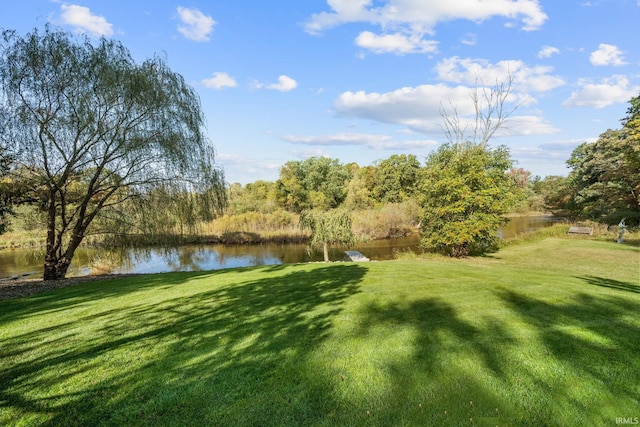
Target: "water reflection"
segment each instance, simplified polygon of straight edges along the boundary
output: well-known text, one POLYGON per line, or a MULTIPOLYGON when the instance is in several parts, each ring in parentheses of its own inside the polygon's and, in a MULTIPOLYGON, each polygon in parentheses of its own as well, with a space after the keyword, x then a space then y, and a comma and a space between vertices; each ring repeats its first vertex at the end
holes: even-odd
MULTIPOLYGON (((250 266, 283 264, 321 261, 323 257, 321 251, 308 252, 305 244, 263 244, 261 245, 188 245, 177 247, 132 248, 125 251, 114 251, 82 248, 78 250, 70 268, 68 276, 79 276, 91 274, 112 273, 120 274, 129 273, 151 273, 175 271, 200 271, 250 266)), ((0 250, 0 278, 28 274, 32 277, 42 277, 42 267, 44 259, 44 249, 30 250, 0 250)), ((415 235, 400 239, 380 240, 362 243, 354 248, 373 260, 382 260, 393 259, 398 252, 419 250, 419 236, 415 235)), ((500 231, 503 237, 509 237, 553 224, 550 217, 524 217, 514 219, 500 231)), ((331 248, 330 259, 334 261, 343 260, 344 250, 353 248, 331 248)))
POLYGON ((562 220, 551 216, 530 216, 526 217, 519 217, 513 218, 504 226, 499 231, 500 238, 510 238, 525 233, 537 230, 552 225, 556 222, 562 220))

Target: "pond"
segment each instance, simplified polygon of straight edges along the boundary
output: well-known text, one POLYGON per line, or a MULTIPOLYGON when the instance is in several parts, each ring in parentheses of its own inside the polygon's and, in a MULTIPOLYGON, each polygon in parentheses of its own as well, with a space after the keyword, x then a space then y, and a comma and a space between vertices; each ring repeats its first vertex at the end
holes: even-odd
MULTIPOLYGON (((77 251, 67 276, 79 276, 106 273, 120 274, 131 273, 154 273, 176 271, 200 271, 251 266, 323 261, 322 251, 308 252, 305 244, 216 245, 206 245, 202 244, 171 247, 132 248, 123 252, 91 248, 82 248, 77 251)), ((420 240, 418 234, 404 238, 377 240, 359 244, 354 248, 333 248, 330 252, 330 259, 335 262, 343 259, 345 249, 356 249, 372 260, 382 260, 393 259, 397 252, 408 251, 418 252, 420 240)), ((33 249, 0 250, 0 278, 28 275, 35 278, 42 277, 42 268, 44 257, 44 248, 33 249)), ((505 238, 551 225, 554 218, 546 216, 514 218, 507 226, 500 230, 500 235, 505 238)))

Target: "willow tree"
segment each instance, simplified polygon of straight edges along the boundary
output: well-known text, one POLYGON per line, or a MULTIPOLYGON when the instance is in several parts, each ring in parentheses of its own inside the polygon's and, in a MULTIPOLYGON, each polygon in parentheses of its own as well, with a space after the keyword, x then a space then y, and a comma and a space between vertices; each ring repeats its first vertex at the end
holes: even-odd
POLYGON ((324 262, 329 262, 329 257, 328 250, 331 245, 349 245, 355 243, 355 237, 352 231, 352 223, 350 215, 347 211, 335 209, 326 211, 318 210, 307 210, 302 213, 300 219, 301 228, 310 230, 311 234, 309 241, 309 246, 314 247, 323 246, 323 252, 324 262))
MULTIPOLYGON (((7 148, 0 145, 0 235, 6 231, 8 223, 8 216, 13 213, 11 202, 11 192, 5 178, 8 175, 11 168, 12 158, 6 153, 8 152, 7 148)), ((0 123, 0 132, 2 132, 2 127, 0 123)))
MULTIPOLYGON (((0 107, 5 118, 2 139, 10 148, 18 166, 31 170, 32 188, 39 191, 47 217, 47 229, 44 280, 59 279, 65 276, 76 250, 83 240, 91 224, 102 211, 148 193, 158 186, 177 188, 199 194, 206 194, 222 202, 223 173, 214 163, 213 148, 206 136, 199 97, 180 75, 170 70, 164 58, 157 56, 137 64, 122 43, 107 39, 92 40, 85 36, 77 36, 47 27, 42 31, 35 30, 22 38, 14 31, 3 31, 0 43, 0 107)), ((215 200, 211 206, 221 207, 215 200)))

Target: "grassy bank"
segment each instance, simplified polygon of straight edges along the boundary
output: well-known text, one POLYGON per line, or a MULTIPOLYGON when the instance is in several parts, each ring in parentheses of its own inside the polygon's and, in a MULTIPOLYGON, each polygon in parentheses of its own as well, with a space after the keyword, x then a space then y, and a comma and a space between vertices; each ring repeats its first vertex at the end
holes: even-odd
POLYGON ((337 425, 615 425, 617 417, 640 417, 640 251, 636 247, 589 240, 549 238, 538 242, 511 246, 489 258, 458 260, 432 258, 356 264, 340 263, 261 267, 210 272, 151 275, 78 285, 34 296, 0 302, 0 425, 258 425, 262 426, 337 425))

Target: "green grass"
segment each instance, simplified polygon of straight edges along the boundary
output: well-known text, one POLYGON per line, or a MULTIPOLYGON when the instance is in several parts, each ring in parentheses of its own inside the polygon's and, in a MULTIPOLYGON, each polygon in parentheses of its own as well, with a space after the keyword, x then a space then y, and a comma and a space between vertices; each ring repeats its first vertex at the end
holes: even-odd
POLYGON ((0 302, 0 425, 214 425, 218 426, 447 425, 528 425, 533 426, 616 425, 616 417, 640 417, 640 251, 637 247, 580 239, 550 238, 538 242, 511 246, 488 258, 457 260, 434 257, 383 262, 291 265, 190 273, 153 275, 84 284, 26 298, 0 302))

